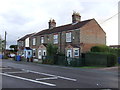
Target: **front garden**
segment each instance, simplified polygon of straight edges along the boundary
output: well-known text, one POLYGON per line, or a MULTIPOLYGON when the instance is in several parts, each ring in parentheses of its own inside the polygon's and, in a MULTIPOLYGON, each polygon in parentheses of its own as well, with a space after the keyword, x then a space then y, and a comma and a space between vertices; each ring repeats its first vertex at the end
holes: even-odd
POLYGON ((107 46, 95 46, 91 48, 91 51, 86 53, 82 54, 82 56, 78 58, 69 58, 67 57, 63 54, 61 54, 57 53, 57 47, 54 47, 54 45, 50 45, 52 44, 48 45, 47 50, 48 56, 44 56, 42 59, 42 64, 60 65, 66 66, 79 67, 87 66, 100 67, 110 67, 115 66, 118 62, 118 57, 120 57, 120 49, 112 49, 107 46))

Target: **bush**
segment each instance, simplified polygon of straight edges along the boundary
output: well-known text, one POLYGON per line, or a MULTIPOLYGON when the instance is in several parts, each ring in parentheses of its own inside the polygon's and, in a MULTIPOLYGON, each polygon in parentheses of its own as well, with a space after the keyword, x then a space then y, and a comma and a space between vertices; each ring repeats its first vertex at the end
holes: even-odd
POLYGON ((110 48, 108 46, 102 45, 98 45, 100 46, 94 46, 91 48, 91 52, 109 52, 110 48))
POLYGON ((58 47, 52 44, 48 44, 47 47, 47 55, 52 56, 57 54, 58 48, 58 47))
POLYGON ((110 52, 112 53, 116 55, 118 56, 116 57, 120 57, 120 49, 112 49, 111 47, 110 52))
POLYGON ((3 55, 3 59, 8 59, 9 57, 7 55, 3 55))
POLYGON ((74 57, 74 59, 70 61, 70 66, 76 67, 80 65, 77 64, 79 64, 78 59, 75 59, 74 57))
POLYGON ((42 58, 42 64, 54 64, 55 63, 54 58, 53 56, 45 56, 43 60, 42 58))

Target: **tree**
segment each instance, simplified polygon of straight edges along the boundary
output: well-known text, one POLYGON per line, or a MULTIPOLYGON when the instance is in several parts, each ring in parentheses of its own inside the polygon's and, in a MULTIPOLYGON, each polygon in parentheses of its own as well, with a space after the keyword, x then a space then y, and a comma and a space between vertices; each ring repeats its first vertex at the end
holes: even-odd
POLYGON ((16 52, 18 51, 17 47, 18 49, 18 45, 10 45, 9 49, 10 47, 11 49, 11 51, 16 52))
POLYGON ((57 54, 58 48, 59 47, 52 45, 54 44, 48 44, 47 47, 47 55, 49 56, 53 56, 57 54))

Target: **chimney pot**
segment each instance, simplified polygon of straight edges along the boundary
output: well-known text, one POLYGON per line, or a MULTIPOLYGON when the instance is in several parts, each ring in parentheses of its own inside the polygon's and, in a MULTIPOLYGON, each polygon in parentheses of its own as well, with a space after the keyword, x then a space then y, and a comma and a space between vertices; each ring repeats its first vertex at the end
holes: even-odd
POLYGON ((72 23, 76 23, 81 21, 81 17, 80 14, 74 11, 72 17, 72 23))
POLYGON ((56 23, 54 19, 50 19, 48 23, 49 25, 49 29, 51 29, 55 27, 56 27, 56 23))

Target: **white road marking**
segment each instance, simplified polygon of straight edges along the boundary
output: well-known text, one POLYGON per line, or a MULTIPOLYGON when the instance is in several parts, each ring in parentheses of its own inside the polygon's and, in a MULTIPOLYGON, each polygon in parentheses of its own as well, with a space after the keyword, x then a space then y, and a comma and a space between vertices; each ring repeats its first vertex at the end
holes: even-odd
POLYGON ((74 81, 78 81, 75 79, 69 78, 60 76, 56 76, 59 78, 69 80, 74 81))
POLYGON ((57 85, 49 83, 38 81, 34 80, 21 77, 17 76, 11 75, 4 73, 0 73, 2 75, 10 77, 19 79, 29 81, 35 83, 43 84, 46 85, 51 86, 55 86, 57 85))
POLYGON ((20 71, 16 72, 4 72, 10 74, 22 73, 29 73, 24 71, 23 71, 20 71))
POLYGON ((54 79, 58 79, 58 77, 50 77, 46 78, 40 78, 35 80, 45 80, 54 79))
POLYGON ((0 68, 1 69, 12 69, 10 68, 0 68))
POLYGON ((57 75, 53 75, 45 73, 38 72, 29 70, 21 69, 24 71, 33 73, 38 74, 40 74, 48 76, 55 76, 57 75))
POLYGON ((47 76, 51 76, 63 79, 73 81, 77 81, 77 79, 74 79, 66 77, 54 75, 45 73, 38 72, 29 70, 21 69, 24 70, 28 72, 39 74, 46 75, 47 76))

